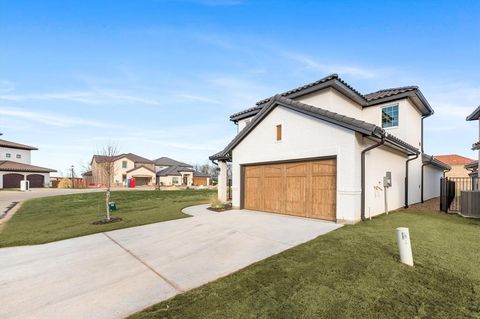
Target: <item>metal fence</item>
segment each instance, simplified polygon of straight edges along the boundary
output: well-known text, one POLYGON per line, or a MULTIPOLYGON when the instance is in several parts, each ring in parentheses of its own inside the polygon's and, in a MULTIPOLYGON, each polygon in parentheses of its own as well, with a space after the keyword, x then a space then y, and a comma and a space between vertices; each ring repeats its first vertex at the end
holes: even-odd
POLYGON ((464 191, 479 190, 479 181, 478 177, 449 177, 447 178, 441 178, 440 193, 440 210, 446 212, 461 212, 461 192, 464 191))

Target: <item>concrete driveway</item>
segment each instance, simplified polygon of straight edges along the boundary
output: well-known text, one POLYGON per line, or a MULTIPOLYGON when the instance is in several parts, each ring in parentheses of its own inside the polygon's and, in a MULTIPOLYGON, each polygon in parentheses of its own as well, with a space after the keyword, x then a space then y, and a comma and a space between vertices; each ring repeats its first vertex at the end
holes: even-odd
POLYGON ((187 290, 200 286, 263 259, 341 227, 334 223, 266 213, 234 210, 222 213, 216 213, 206 210, 206 205, 185 208, 184 212, 194 217, 92 235, 41 245, 0 249, 0 318, 121 318, 187 290))

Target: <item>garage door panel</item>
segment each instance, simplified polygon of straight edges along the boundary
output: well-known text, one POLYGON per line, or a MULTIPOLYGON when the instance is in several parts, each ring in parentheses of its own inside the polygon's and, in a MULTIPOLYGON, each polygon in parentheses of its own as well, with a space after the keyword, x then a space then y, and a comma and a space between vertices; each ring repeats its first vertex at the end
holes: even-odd
POLYGON ((4 175, 3 176, 3 187, 6 188, 20 188, 21 180, 25 179, 24 178, 24 176, 20 174, 13 173, 9 173, 4 175))
POLYGON ((291 214, 299 216, 305 216, 306 214, 305 207, 307 186, 306 188, 307 177, 296 176, 296 177, 287 176, 286 181, 286 205, 285 210, 287 214, 291 214))
POLYGON ((32 188, 37 188, 44 187, 45 181, 45 179, 43 175, 39 174, 31 174, 27 176, 27 180, 31 183, 30 184, 29 186, 32 188))
POLYGON ((260 177, 246 177, 245 180, 245 208, 255 210, 263 210, 263 204, 262 206, 261 196, 262 182, 260 177))
POLYGON ((300 216, 332 220, 336 220, 336 159, 322 160, 246 166, 244 173, 244 207, 248 209, 272 212, 300 216))
POLYGON ((246 167, 246 175, 248 175, 250 177, 261 177, 262 175, 262 167, 256 166, 248 166, 250 167, 246 167))
POLYGON ((274 176, 264 177, 264 185, 263 185, 265 192, 268 192, 268 196, 265 196, 264 201, 264 210, 271 212, 282 212, 283 204, 284 200, 283 195, 283 182, 281 174, 280 176, 274 176))
POLYGON ((286 175, 289 176, 306 176, 307 172, 307 167, 306 163, 292 163, 290 164, 284 164, 286 171, 286 175))
POLYGON ((336 173, 336 165, 335 160, 324 160, 326 161, 313 162, 312 165, 312 173, 313 175, 320 174, 324 174, 335 175, 336 173))
POLYGON ((311 213, 309 217, 319 218, 324 219, 334 220, 336 215, 336 200, 335 202, 336 194, 336 177, 333 175, 325 175, 321 176, 312 176, 312 198, 311 213))

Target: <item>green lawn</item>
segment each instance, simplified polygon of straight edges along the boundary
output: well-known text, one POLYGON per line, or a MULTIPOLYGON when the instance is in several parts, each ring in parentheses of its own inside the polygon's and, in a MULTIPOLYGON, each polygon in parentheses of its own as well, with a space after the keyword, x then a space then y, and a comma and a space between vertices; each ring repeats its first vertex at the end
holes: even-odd
POLYGON ((338 230, 255 264, 215 282, 187 292, 132 316, 136 319, 145 318, 480 318, 480 221, 464 219, 460 217, 433 212, 408 211, 394 213, 352 226, 346 226, 338 230), (406 226, 410 228, 416 267, 410 267, 399 263, 396 242, 395 227, 406 226))
POLYGON ((111 199, 117 203, 118 210, 111 215, 121 217, 122 221, 104 225, 95 225, 91 223, 104 218, 105 193, 90 193, 50 197, 30 200, 24 203, 17 213, 0 229, 0 247, 39 244, 111 230, 182 218, 189 216, 181 213, 181 209, 189 206, 208 202, 209 198, 214 192, 206 190, 181 190, 177 191, 113 191, 111 199))

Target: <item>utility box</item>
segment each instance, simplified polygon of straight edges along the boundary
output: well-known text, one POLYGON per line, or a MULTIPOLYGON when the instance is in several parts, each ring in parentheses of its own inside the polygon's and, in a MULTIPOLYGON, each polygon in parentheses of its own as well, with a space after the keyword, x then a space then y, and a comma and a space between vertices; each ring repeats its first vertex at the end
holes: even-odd
POLYGON ((390 187, 392 186, 392 182, 391 173, 392 172, 388 171, 386 172, 386 176, 384 176, 383 181, 383 186, 386 187, 390 187))
POLYGON ((471 217, 480 218, 480 191, 462 191, 461 194, 461 200, 460 198, 461 206, 460 204, 461 208, 460 210, 462 215, 466 217, 471 217))
POLYGON ((29 191, 30 187, 30 182, 27 180, 22 180, 20 184, 20 190, 23 191, 29 191))
POLYGON ((109 202, 109 210, 112 211, 116 211, 117 209, 116 202, 109 202))

